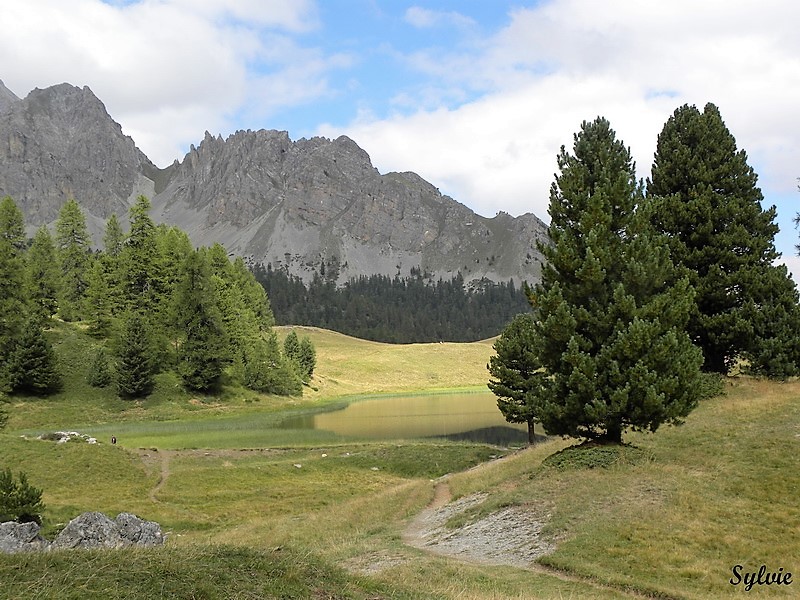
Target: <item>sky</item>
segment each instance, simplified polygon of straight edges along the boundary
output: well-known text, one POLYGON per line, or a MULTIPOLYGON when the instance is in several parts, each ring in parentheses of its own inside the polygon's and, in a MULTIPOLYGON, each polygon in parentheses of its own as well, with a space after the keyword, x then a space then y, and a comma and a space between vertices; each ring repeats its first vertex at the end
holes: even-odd
POLYGON ((556 156, 562 144, 569 148, 583 121, 604 115, 633 154, 640 178, 648 177, 659 132, 678 106, 715 104, 758 175, 766 206, 778 207, 776 246, 799 282, 798 234, 792 219, 800 209, 800 34, 800 4, 794 0, 341 0, 30 0, 1 3, 0 78, 17 96, 61 82, 90 87, 141 150, 160 167, 182 159, 192 144, 199 145, 206 131, 224 138, 240 129, 286 129, 292 138, 347 135, 368 152, 378 171, 415 171, 445 193, 482 215, 533 213, 548 222, 549 190, 557 169, 556 156))

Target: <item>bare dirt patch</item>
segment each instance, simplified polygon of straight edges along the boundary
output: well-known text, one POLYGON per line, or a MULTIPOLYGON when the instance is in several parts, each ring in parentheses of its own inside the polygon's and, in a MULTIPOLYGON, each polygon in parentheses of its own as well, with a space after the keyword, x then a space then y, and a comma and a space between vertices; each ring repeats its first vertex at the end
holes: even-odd
POLYGON ((446 524, 451 518, 479 505, 486 500, 487 494, 474 494, 451 502, 449 487, 445 480, 437 484, 432 503, 411 521, 404 534, 404 540, 406 544, 435 553, 454 557, 461 560, 483 564, 528 567, 539 557, 554 550, 553 543, 542 536, 541 530, 549 515, 538 513, 530 507, 520 506, 505 507, 458 528, 448 528, 446 524))

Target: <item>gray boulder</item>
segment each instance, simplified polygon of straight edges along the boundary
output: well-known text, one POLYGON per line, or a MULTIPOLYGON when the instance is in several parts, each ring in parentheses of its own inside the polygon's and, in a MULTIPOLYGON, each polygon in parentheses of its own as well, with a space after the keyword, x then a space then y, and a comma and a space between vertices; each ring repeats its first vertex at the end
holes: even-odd
POLYGON ((26 523, 8 522, 0 523, 0 552, 5 553, 14 553, 26 551, 37 551, 46 549, 49 545, 48 541, 39 535, 40 527, 37 523, 31 522, 26 523))
POLYGON ((121 513, 116 517, 116 522, 120 536, 125 546, 132 545, 146 547, 161 545, 165 542, 159 523, 144 520, 130 513, 121 513))
POLYGON ((70 521, 67 525, 58 535, 51 545, 51 549, 88 548, 118 548, 124 545, 123 540, 119 533, 119 529, 116 522, 100 512, 88 512, 82 514, 70 521))
POLYGON ((163 544, 164 538, 158 523, 143 520, 130 513, 120 513, 114 521, 100 512, 87 512, 75 518, 63 529, 52 543, 51 548, 55 549, 70 548, 118 548, 132 546, 148 547, 163 544))

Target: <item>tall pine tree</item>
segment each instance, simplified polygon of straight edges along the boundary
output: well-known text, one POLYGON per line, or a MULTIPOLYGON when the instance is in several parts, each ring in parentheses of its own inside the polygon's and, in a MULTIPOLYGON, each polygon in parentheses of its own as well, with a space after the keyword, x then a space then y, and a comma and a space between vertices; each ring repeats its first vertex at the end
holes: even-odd
POLYGON ((149 395, 154 388, 156 367, 155 362, 155 352, 153 347, 151 329, 147 319, 140 313, 134 311, 127 314, 123 319, 123 324, 116 345, 116 375, 117 389, 120 396, 127 399, 139 398, 149 395))
POLYGON ((178 370, 187 388, 199 391, 208 391, 218 387, 225 365, 229 358, 229 346, 227 336, 218 306, 211 274, 204 252, 195 251, 188 256, 182 268, 182 275, 175 292, 175 314, 178 328, 185 335, 178 349, 178 370))
POLYGON ((746 152, 737 149, 736 141, 724 123, 717 107, 709 102, 701 113, 695 106, 682 106, 670 117, 659 136, 651 177, 647 185, 647 195, 654 203, 653 222, 657 230, 666 234, 673 261, 682 268, 697 292, 688 328, 691 339, 703 350, 705 371, 727 373, 739 357, 750 358, 753 370, 768 375, 784 376, 795 372, 798 355, 775 356, 775 351, 782 344, 788 352, 798 334, 797 293, 788 273, 772 264, 779 256, 774 245, 776 207, 764 210, 756 173, 748 164, 746 152))
POLYGON ((19 340, 24 324, 25 303, 24 288, 25 277, 22 250, 24 243, 24 225, 21 212, 10 197, 5 197, 0 203, 0 391, 10 390, 12 377, 9 362, 19 340))
POLYGON ((26 257, 26 287, 29 312, 43 324, 47 322, 55 313, 58 306, 57 298, 58 294, 59 276, 55 247, 51 236, 46 226, 42 226, 37 231, 26 257))
POLYGON ((79 205, 74 199, 70 199, 63 205, 56 223, 56 243, 61 271, 59 306, 60 316, 67 321, 80 320, 83 315, 83 303, 88 282, 88 273, 91 262, 90 239, 84 215, 79 205))
POLYGON ((562 148, 558 158, 559 173, 550 189, 550 245, 540 245, 547 259, 540 282, 531 293, 537 318, 534 340, 536 361, 547 373, 532 403, 548 433, 619 442, 626 428, 655 431, 662 423, 677 423, 695 407, 700 395, 700 351, 693 346, 684 330, 694 294, 686 278, 676 281, 665 240, 652 232, 629 150, 616 137, 607 120, 600 118, 584 123, 574 139, 573 155, 562 148))
POLYGON ((540 394, 545 374, 535 353, 535 320, 532 312, 516 315, 503 331, 493 346, 496 354, 490 357, 490 361, 487 367, 491 376, 488 387, 498 398, 498 407, 507 421, 513 423, 525 423, 528 428, 528 443, 535 443, 535 424, 538 420, 537 409, 537 390, 540 394))

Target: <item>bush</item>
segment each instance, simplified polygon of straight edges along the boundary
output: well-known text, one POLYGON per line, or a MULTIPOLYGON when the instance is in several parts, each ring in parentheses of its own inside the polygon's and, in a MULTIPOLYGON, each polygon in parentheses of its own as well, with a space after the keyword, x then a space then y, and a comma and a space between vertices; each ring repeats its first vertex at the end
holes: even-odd
POLYGON ((15 521, 20 523, 31 522, 41 523, 41 516, 44 511, 45 507, 41 499, 42 491, 28 484, 27 477, 23 472, 19 472, 19 481, 16 482, 10 469, 0 470, 0 522, 15 521))

